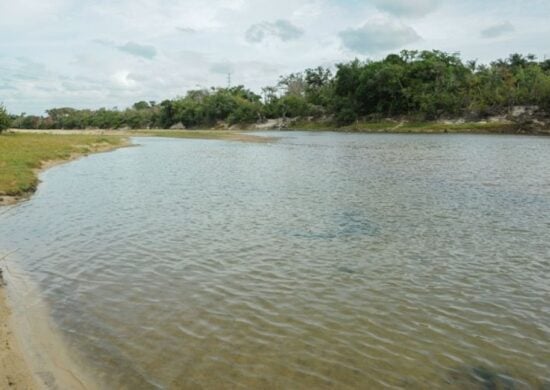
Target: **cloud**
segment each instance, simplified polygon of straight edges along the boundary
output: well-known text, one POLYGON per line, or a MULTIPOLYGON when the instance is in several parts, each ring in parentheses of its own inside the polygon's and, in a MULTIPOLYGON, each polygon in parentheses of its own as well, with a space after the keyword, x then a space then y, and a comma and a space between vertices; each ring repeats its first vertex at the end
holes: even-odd
POLYGON ((304 34, 303 30, 284 19, 280 19, 274 22, 264 22, 252 25, 246 32, 245 37, 248 42, 255 43, 259 43, 270 37, 275 37, 285 42, 288 41, 298 39, 304 34))
POLYGON ((197 30, 189 27, 177 27, 176 29, 180 32, 185 33, 192 34, 197 32, 197 30))
POLYGON ((16 89, 13 85, 6 83, 2 84, 0 84, 0 90, 16 90, 16 89))
POLYGON ((424 16, 434 11, 440 4, 440 0, 373 0, 373 2, 378 9, 400 17, 419 17, 424 16))
POLYGON ((481 31, 480 33, 482 37, 487 39, 500 37, 515 31, 514 27, 509 21, 493 25, 481 31))
POLYGON ((209 70, 213 73, 220 74, 224 74, 233 73, 235 70, 235 66, 233 63, 227 62, 219 62, 211 65, 209 70))
POLYGON ((113 80, 115 86, 121 88, 127 89, 128 88, 132 88, 137 86, 137 82, 133 76, 130 72, 125 70, 121 70, 112 75, 112 82, 113 80))
POLYGON ((156 48, 151 45, 144 45, 140 44, 130 41, 123 45, 119 45, 113 41, 102 39, 93 39, 92 42, 106 47, 113 48, 131 55, 139 57, 148 59, 152 59, 156 56, 157 52, 156 48))
POLYGON ((397 49, 409 44, 420 41, 422 39, 413 28, 402 23, 384 19, 372 19, 361 27, 348 29, 339 33, 340 38, 344 46, 348 49, 361 54, 375 53, 381 51, 397 49))
POLYGON ((124 45, 118 46, 117 45, 117 49, 132 55, 148 59, 152 59, 156 56, 157 52, 155 47, 151 45, 143 45, 133 42, 129 42, 124 45))

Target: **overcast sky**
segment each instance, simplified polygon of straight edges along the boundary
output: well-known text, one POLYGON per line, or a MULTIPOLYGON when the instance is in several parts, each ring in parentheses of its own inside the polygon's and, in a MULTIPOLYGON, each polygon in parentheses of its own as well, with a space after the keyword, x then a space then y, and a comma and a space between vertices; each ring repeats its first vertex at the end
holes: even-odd
POLYGON ((279 75, 321 65, 328 66, 355 58, 379 58, 402 49, 438 49, 450 52, 460 52, 464 58, 488 62, 515 52, 536 54, 539 58, 550 57, 550 0, 542 0, 207 0, 0 0, 0 99, 12 114, 22 112, 42 114, 46 108, 66 106, 81 108, 117 107, 124 108, 139 100, 160 100, 184 95, 188 89, 227 85, 227 73, 232 73, 232 85, 243 84, 257 91, 263 86, 275 84, 279 75))

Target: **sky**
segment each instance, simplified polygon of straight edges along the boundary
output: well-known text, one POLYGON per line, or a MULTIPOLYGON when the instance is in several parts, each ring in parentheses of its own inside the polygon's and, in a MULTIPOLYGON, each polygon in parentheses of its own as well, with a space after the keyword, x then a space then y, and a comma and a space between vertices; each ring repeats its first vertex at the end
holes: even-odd
POLYGON ((390 53, 406 49, 433 49, 461 53, 463 59, 486 63, 513 53, 534 54, 540 59, 550 58, 550 0, 241 0, 0 0, 0 100, 11 113, 43 114, 46 109, 56 107, 95 108, 125 108, 140 100, 157 101, 184 95, 190 89, 228 86, 228 73, 231 73, 231 85, 245 85, 259 93, 261 87, 276 84, 279 76, 321 65, 330 66, 354 59, 379 59, 390 53))

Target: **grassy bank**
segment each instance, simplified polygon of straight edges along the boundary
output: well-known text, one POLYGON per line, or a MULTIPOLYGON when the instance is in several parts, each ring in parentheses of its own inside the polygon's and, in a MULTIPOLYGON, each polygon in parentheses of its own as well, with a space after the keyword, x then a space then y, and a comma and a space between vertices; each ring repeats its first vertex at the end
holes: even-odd
POLYGON ((0 135, 0 198, 15 197, 21 197, 33 192, 38 185, 37 171, 49 162, 66 160, 91 153, 115 148, 125 144, 125 138, 120 136, 87 135, 73 134, 64 135, 34 134, 7 133, 0 135))
POLYGON ((58 130, 46 131, 36 131, 21 131, 5 133, 0 135, 0 205, 11 203, 35 191, 38 184, 37 174, 39 170, 53 162, 63 161, 91 153, 109 150, 125 145, 129 136, 150 136, 195 139, 215 139, 248 142, 270 142, 274 138, 262 137, 230 131, 197 131, 175 130, 146 130, 124 131, 83 130, 71 131, 58 130))
POLYGON ((289 130, 326 131, 341 131, 354 132, 377 133, 483 133, 511 134, 521 132, 514 124, 498 122, 481 122, 451 123, 433 122, 383 121, 373 122, 359 121, 347 126, 339 126, 331 123, 310 121, 299 121, 290 125, 289 130))

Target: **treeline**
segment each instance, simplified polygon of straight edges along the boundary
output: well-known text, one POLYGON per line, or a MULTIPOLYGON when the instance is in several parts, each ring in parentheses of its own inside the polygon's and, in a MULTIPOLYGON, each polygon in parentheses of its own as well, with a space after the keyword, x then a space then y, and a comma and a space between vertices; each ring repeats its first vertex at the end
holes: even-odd
POLYGON ((317 118, 343 126, 358 120, 375 120, 390 117, 400 117, 428 120, 464 117, 475 119, 506 113, 511 107, 519 105, 536 105, 545 110, 550 110, 550 60, 539 61, 532 55, 513 54, 506 59, 497 60, 488 65, 478 64, 474 61, 464 62, 459 55, 436 51, 403 51, 399 54, 392 54, 379 61, 353 61, 336 65, 335 71, 321 67, 281 77, 277 85, 263 88, 260 95, 242 86, 227 88, 214 88, 188 91, 186 96, 158 103, 141 101, 124 110, 111 109, 87 110, 60 108, 48 110, 46 116, 21 115, 12 117, 12 126, 18 128, 66 129, 79 128, 161 128, 180 127, 193 128, 256 123, 272 118, 317 118))

